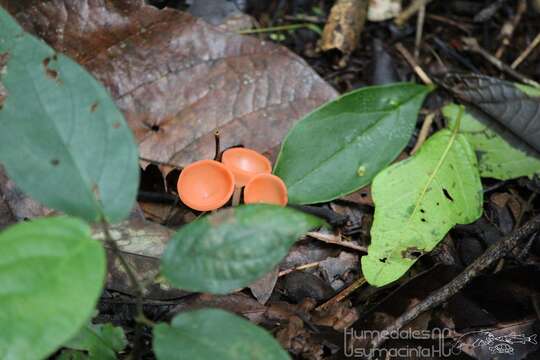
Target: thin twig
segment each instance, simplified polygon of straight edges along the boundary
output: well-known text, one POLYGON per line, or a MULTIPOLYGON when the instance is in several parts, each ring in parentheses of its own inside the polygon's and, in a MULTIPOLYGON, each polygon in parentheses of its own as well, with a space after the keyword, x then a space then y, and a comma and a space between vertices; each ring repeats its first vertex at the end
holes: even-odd
POLYGON ((504 72, 518 80, 524 83, 533 86, 538 87, 540 86, 537 82, 533 80, 528 78, 510 67, 499 59, 492 55, 480 46, 475 38, 470 37, 461 38, 467 50, 474 52, 482 56, 486 60, 499 69, 499 70, 504 72))
POLYGON ((417 141, 410 153, 410 155, 414 155, 423 144, 427 138, 429 134, 433 120, 435 117, 435 113, 429 113, 429 114, 425 116, 417 141))
POLYGON ((396 50, 400 53, 407 62, 412 68, 425 85, 432 85, 433 83, 431 79, 429 77, 424 71, 417 63, 412 55, 402 44, 398 42, 395 45, 396 50))
POLYGON ((425 3, 419 10, 417 18, 417 23, 415 41, 414 55, 415 59, 418 59, 420 54, 420 48, 422 40, 423 29, 424 25, 426 12, 426 8, 425 3))
POLYGON ((496 51, 495 56, 496 58, 501 59, 505 51, 508 46, 516 28, 520 22, 523 14, 527 11, 527 0, 519 0, 516 11, 515 15, 509 20, 503 24, 499 37, 502 39, 502 43, 498 50, 496 51))
POLYGON ((326 234, 318 232, 308 232, 306 235, 317 240, 322 241, 326 243, 337 245, 348 248, 358 251, 362 252, 367 253, 367 248, 364 246, 357 245, 351 242, 347 241, 342 241, 340 236, 336 236, 331 234, 326 234))
POLYGON ((394 21, 395 21, 396 25, 401 26, 412 16, 417 12, 424 6, 425 6, 430 2, 433 0, 413 0, 409 6, 405 9, 396 17, 394 21))
POLYGON ((518 56, 510 66, 512 69, 516 69, 530 54, 540 43, 540 32, 539 32, 528 47, 523 51, 523 53, 518 56))
POLYGON ((335 296, 326 302, 317 307, 315 310, 318 311, 324 310, 342 301, 366 282, 365 277, 361 277, 356 280, 350 285, 346 288, 341 291, 335 296))
POLYGON ((168 166, 182 171, 183 167, 178 165, 166 162, 150 159, 143 157, 139 156, 139 160, 145 161, 155 165, 159 165, 168 166))
POLYGON ((283 270, 278 273, 278 277, 281 277, 286 275, 292 272, 296 271, 303 270, 314 267, 318 267, 319 266, 321 261, 316 261, 318 262, 313 262, 302 265, 292 268, 283 270))
MULTIPOLYGON (((383 331, 378 334, 390 334, 394 333, 415 319, 421 314, 440 305, 456 294, 483 271, 504 256, 521 242, 540 230, 540 215, 537 215, 521 227, 491 246, 479 257, 454 279, 441 288, 435 291, 426 298, 405 312, 383 331)), ((373 349, 379 348, 387 339, 383 336, 379 335, 372 340, 371 344, 373 349)))

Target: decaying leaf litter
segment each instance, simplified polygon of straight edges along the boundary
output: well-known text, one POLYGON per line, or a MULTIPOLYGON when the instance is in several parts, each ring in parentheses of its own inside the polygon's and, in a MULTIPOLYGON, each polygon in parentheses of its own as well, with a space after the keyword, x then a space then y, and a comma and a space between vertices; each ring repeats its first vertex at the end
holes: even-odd
MULTIPOLYGON (((497 6, 475 1, 450 3, 413 1, 419 12, 410 12, 407 7, 394 14, 403 26, 367 19, 354 45, 327 52, 318 52, 320 32, 335 30, 330 23, 332 2, 247 2, 221 12, 201 1, 191 5, 192 12, 213 25, 172 8, 188 10, 190 5, 174 1, 155 2, 162 10, 138 1, 114 1, 110 7, 103 2, 35 1, 16 2, 0 1, 26 29, 42 38, 55 49, 72 57, 104 84, 123 113, 139 144, 142 175, 139 209, 113 234, 141 280, 150 282, 143 307, 148 318, 157 321, 189 309, 217 306, 242 315, 272 330, 283 346, 297 358, 341 358, 345 353, 342 328, 351 326, 356 330, 403 326, 424 330, 437 325, 454 331, 448 342, 462 341, 462 352, 478 360, 490 356, 470 331, 497 329, 497 336, 538 333, 539 291, 536 279, 539 249, 537 240, 513 232, 524 223, 527 235, 536 232, 532 219, 538 210, 537 148, 538 102, 530 99, 531 91, 513 82, 539 79, 537 64, 539 53, 533 49, 519 65, 511 65, 532 44, 539 29, 535 1, 497 2, 497 6), (214 157, 214 131, 219 128, 221 149, 239 145, 257 149, 275 159, 283 138, 297 120, 338 94, 372 85, 401 81, 426 82, 426 77, 440 87, 427 98, 417 120, 396 136, 404 137, 394 154, 361 154, 352 160, 345 150, 341 168, 353 181, 340 174, 334 181, 346 183, 332 188, 332 167, 327 177, 317 177, 314 185, 297 169, 288 170, 279 158, 275 169, 291 187, 294 202, 318 206, 306 208, 330 222, 345 214, 347 221, 332 228, 323 228, 296 243, 278 267, 260 280, 259 286, 226 295, 196 295, 168 288, 155 278, 161 252, 173 228, 184 226, 199 216, 178 204, 174 192, 178 168, 198 159, 214 157), (363 284, 360 263, 376 255, 377 271, 391 267, 391 258, 367 248, 376 230, 402 232, 407 227, 400 218, 395 225, 377 212, 399 213, 397 206, 385 202, 384 197, 399 198, 414 189, 405 182, 390 187, 395 194, 387 193, 385 177, 400 168, 411 179, 423 172, 413 165, 423 156, 433 157, 433 170, 449 172, 440 179, 428 176, 427 183, 436 182, 437 199, 453 206, 462 200, 472 213, 465 221, 449 221, 450 232, 429 236, 434 245, 393 249, 399 258, 416 262, 404 277, 381 289, 363 284), (253 17, 264 32, 242 36, 215 28, 232 17, 244 16, 242 10, 253 17), (451 191, 463 165, 478 162, 479 173, 470 177, 477 185, 475 194, 451 191), (402 159, 374 179, 369 161, 386 156, 385 165, 402 159), (465 37, 474 37, 488 54, 497 54, 504 67, 466 45, 465 37), (435 112, 426 140, 421 134, 422 120, 435 112), (407 154, 419 140, 425 147, 412 157, 407 154), (452 139, 433 150, 429 147, 443 137, 452 139), (458 149, 452 144, 464 138, 469 149, 458 149), (448 283, 455 297, 442 296, 448 283), (254 292, 263 293, 261 304, 253 299, 254 292), (299 175, 308 185, 294 187, 299 175), (339 292, 350 287, 357 289, 342 297, 339 292), (307 24, 287 31, 287 25, 301 23, 307 24), (444 77, 449 72, 459 73, 455 78, 444 77), (481 77, 460 75, 472 71, 481 77), (462 116, 456 102, 465 105, 462 116), (330 195, 311 189, 329 189, 330 195), (359 187, 372 183, 373 190, 359 187), (270 29, 285 25, 285 31, 270 29)), ((109 264, 108 289, 101 299, 96 320, 124 326, 133 342, 133 301, 128 277, 114 261, 109 264)), ((30 201, 5 180, 0 187, 9 217, 14 221, 51 212, 30 201)), ((308 175, 324 170, 325 161, 317 161, 317 141, 294 138, 294 131, 286 138, 281 156, 304 153, 308 175)), ((423 237, 433 218, 425 214, 422 194, 411 212, 423 237)), ((519 348, 516 357, 534 359, 539 350, 532 346, 519 348)), ((323 126, 329 146, 338 146, 339 132, 323 126)), ((352 124, 346 116, 329 114, 326 119, 343 123, 343 134, 352 124)), ((354 150, 363 139, 353 135, 344 142, 354 150)), ((393 119, 392 111, 375 121, 393 119)), ((391 130, 376 134, 383 139, 391 130)), ((447 213, 440 221, 451 220, 447 213)), ((148 345, 149 331, 143 336, 148 345)))

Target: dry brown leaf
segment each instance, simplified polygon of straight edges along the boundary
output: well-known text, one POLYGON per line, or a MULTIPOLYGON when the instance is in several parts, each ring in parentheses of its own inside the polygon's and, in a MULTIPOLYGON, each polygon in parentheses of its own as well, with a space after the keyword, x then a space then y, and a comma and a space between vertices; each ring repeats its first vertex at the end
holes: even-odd
POLYGON ((172 9, 159 10, 146 4, 141 0, 53 0, 45 2, 37 0, 0 0, 1 4, 14 14, 24 28, 38 35, 56 49, 69 55, 82 64, 107 87, 126 117, 139 142, 141 157, 183 165, 199 159, 212 157, 214 150, 213 129, 220 128, 223 147, 241 144, 263 152, 276 148, 293 122, 315 107, 335 97, 337 92, 322 80, 303 60, 282 46, 250 37, 222 31, 185 13, 172 9))

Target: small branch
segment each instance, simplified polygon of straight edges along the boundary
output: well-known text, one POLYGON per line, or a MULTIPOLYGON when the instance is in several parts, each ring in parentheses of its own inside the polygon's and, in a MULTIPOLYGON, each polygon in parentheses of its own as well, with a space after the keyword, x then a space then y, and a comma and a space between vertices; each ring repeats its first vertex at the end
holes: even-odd
POLYGON ((429 114, 425 116, 417 141, 410 153, 410 155, 414 155, 423 144, 427 138, 429 134, 433 120, 435 117, 435 113, 429 113, 429 114))
POLYGON ((513 69, 516 69, 530 54, 540 43, 540 33, 538 33, 529 46, 524 50, 522 54, 521 53, 516 60, 509 66, 513 69))
MULTIPOLYGON (((383 331, 378 334, 390 334, 395 332, 402 328, 423 313, 440 305, 456 294, 483 271, 503 257, 521 242, 540 230, 540 215, 537 215, 521 227, 499 241, 490 247, 461 273, 450 282, 441 288, 435 291, 426 298, 405 312, 383 331)), ((373 349, 379 348, 387 339, 382 336, 376 336, 371 343, 373 349)))
POLYGON ((536 87, 540 87, 540 84, 533 80, 528 78, 515 70, 503 62, 499 59, 489 53, 479 45, 476 39, 471 37, 466 37, 461 39, 462 40, 467 50, 474 52, 482 56, 486 60, 500 70, 504 72, 518 80, 526 84, 536 87))
POLYGON ((396 17, 394 21, 398 26, 402 26, 406 21, 423 7, 427 5, 428 3, 432 1, 433 0, 413 0, 409 6, 405 9, 396 17))
POLYGON ((431 79, 429 77, 424 71, 417 63, 411 53, 399 42, 395 44, 396 51, 397 49, 399 53, 400 53, 407 62, 422 81, 424 84, 428 85, 432 85, 433 83, 431 79))

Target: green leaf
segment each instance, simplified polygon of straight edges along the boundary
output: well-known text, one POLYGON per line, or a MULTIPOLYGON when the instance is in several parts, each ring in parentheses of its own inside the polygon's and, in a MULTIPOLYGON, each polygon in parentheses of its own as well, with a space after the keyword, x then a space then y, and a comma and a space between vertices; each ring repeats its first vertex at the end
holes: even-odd
POLYGON ((374 223, 371 229, 371 244, 368 249, 368 255, 361 258, 363 274, 369 283, 376 286, 382 286, 400 278, 416 261, 423 254, 431 251, 455 224, 464 224, 472 222, 479 218, 482 212, 482 189, 474 152, 464 136, 448 130, 442 130, 431 136, 414 156, 391 166, 376 176, 372 185, 372 194, 375 205, 374 223))
POLYGON ((76 336, 67 342, 64 347, 88 352, 88 359, 103 360, 113 360, 117 358, 116 353, 121 351, 127 346, 127 341, 123 329, 119 327, 116 327, 111 324, 100 324, 98 325, 90 324, 83 327, 76 336))
POLYGON ((90 238, 90 228, 80 220, 64 217, 45 218, 12 226, 0 234, 0 341, 0 358, 4 360, 19 360, 44 358, 77 333, 90 317, 102 289, 105 273, 105 252, 100 243, 90 238))
MULTIPOLYGON (((473 147, 478 157, 478 165, 481 176, 504 180, 511 179, 523 176, 531 176, 540 171, 540 160, 534 157, 529 156, 522 151, 513 147, 501 137, 478 120, 471 113, 465 112, 461 121, 460 133, 464 135, 473 147)), ((450 128, 455 126, 456 119, 458 112, 459 106, 455 104, 449 104, 443 108, 443 114, 447 120, 450 128)))
POLYGON ((404 83, 384 86, 369 87, 354 91, 326 104, 306 116, 293 127, 284 141, 273 172, 283 179, 288 188, 290 202, 299 204, 318 203, 332 200, 352 192, 370 183, 374 176, 396 158, 405 147, 410 139, 417 120, 417 115, 425 96, 431 89, 427 87, 413 84, 404 83))
POLYGON ((240 317, 219 309, 203 309, 179 314, 175 317, 170 326, 166 324, 159 324, 154 327, 154 335, 153 348, 158 360, 194 359, 201 360, 213 360, 217 359, 224 360, 286 360, 290 358, 271 335, 261 328, 240 317))
POLYGON ((8 174, 21 189, 37 200, 48 206, 90 221, 97 221, 102 212, 110 222, 117 222, 128 215, 135 201, 139 177, 137 148, 134 139, 121 114, 104 88, 82 68, 69 58, 57 53, 43 42, 24 32, 4 10, 0 7, 0 59, 8 59, 0 74, 0 79, 8 94, 0 110, 0 160, 4 165, 8 174))
POLYGON ((225 293, 248 285, 273 269, 286 254, 297 238, 309 230, 323 224, 320 219, 293 209, 269 205, 246 205, 223 210, 195 221, 185 226, 172 237, 165 250, 161 262, 161 273, 175 286, 185 290, 216 293, 225 293))

